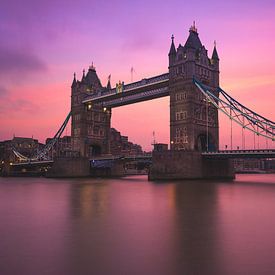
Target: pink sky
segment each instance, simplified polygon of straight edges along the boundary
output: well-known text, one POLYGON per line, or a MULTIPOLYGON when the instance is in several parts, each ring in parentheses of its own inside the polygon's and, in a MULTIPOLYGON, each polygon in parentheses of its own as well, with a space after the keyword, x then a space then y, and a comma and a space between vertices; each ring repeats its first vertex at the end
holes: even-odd
MULTIPOLYGON (((46 137, 52 137, 70 110, 70 88, 74 71, 80 79, 82 70, 94 62, 101 81, 105 86, 108 74, 112 74, 112 85, 121 80, 129 83, 131 78, 130 69, 133 65, 135 71, 134 80, 167 72, 171 33, 175 35, 176 44, 183 44, 187 38, 190 25, 196 20, 201 41, 212 54, 213 41, 217 39, 217 47, 220 59, 221 79, 221 87, 241 102, 267 118, 275 120, 274 102, 275 98, 275 20, 275 1, 207 1, 196 1, 188 4, 181 1, 142 1, 135 3, 128 1, 64 1, 24 1, 24 6, 20 0, 3 3, 0 12, 0 127, 0 139, 10 139, 13 135, 26 137, 33 136, 44 143, 46 137)), ((157 142, 169 142, 169 102, 168 98, 160 99, 113 109, 112 125, 124 135, 128 135, 130 140, 141 145, 147 150, 151 150, 152 132, 156 132, 157 142)), ((221 148, 230 143, 229 121, 220 116, 220 142, 221 148)), ((241 145, 239 128, 234 129, 234 146, 241 145)), ((253 135, 247 135, 246 142, 247 146, 253 146, 253 135)), ((265 146, 265 140, 260 140, 261 147, 265 146)))

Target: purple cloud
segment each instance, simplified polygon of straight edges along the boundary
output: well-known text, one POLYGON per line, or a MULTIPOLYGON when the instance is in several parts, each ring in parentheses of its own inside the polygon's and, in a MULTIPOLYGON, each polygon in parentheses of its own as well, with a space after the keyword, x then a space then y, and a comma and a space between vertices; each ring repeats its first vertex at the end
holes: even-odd
POLYGON ((0 101, 1 99, 6 97, 8 93, 8 89, 6 87, 2 86, 0 86, 0 101))
POLYGON ((26 75, 30 73, 43 72, 47 70, 47 65, 37 56, 29 51, 26 51, 15 49, 0 47, 0 74, 5 76, 10 75, 15 73, 19 73, 22 75, 26 75))
POLYGON ((36 110, 36 111, 40 110, 40 107, 36 104, 29 100, 21 99, 14 99, 7 97, 5 97, 2 101, 0 96, 0 102, 1 106, 0 111, 0 116, 6 116, 6 114, 9 114, 9 116, 15 117, 16 115, 21 114, 33 114, 33 111, 36 110), (13 110, 11 114, 10 110, 13 110))

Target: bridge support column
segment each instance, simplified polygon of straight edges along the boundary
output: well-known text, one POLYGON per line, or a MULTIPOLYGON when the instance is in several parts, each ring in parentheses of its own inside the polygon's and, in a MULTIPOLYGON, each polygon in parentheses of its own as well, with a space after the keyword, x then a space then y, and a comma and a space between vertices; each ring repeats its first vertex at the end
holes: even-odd
POLYGON ((57 158, 59 159, 55 159, 52 168, 47 172, 46 177, 55 177, 53 178, 60 177, 88 177, 90 174, 90 170, 89 159, 87 158, 57 158))
POLYGON ((125 172, 124 165, 123 161, 116 160, 110 167, 104 167, 98 168, 100 167, 92 168, 91 171, 91 176, 94 177, 121 177, 125 176, 125 172))
POLYGON ((209 179, 234 179, 235 177, 235 173, 232 159, 221 158, 213 159, 207 159, 203 157, 202 158, 202 169, 204 178, 209 179))
POLYGON ((149 172, 149 180, 166 180, 189 179, 234 179, 234 170, 231 161, 227 159, 220 159, 216 160, 210 159, 205 159, 202 157, 200 152, 193 151, 173 150, 166 150, 168 151, 157 152, 153 152, 152 159, 152 165, 149 172))

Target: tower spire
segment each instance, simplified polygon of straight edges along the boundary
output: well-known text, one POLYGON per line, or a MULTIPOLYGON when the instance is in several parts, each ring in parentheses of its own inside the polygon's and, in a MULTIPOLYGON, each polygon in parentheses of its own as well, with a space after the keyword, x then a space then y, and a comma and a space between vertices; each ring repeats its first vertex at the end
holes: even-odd
POLYGON ((85 79, 85 69, 83 69, 83 74, 81 82, 82 81, 86 80, 85 79))
POLYGON ((92 63, 89 67, 89 70, 95 70, 95 67, 93 61, 92 63))
POLYGON ((76 84, 76 73, 74 71, 74 76, 73 81, 71 87, 75 86, 76 84))
POLYGON ((172 33, 171 40, 172 40, 171 43, 169 54, 169 56, 174 55, 176 55, 176 51, 174 43, 174 36, 172 33))
POLYGON ((109 90, 111 90, 111 73, 108 77, 107 88, 109 90))
POLYGON ((216 47, 216 40, 214 40, 214 47, 211 59, 214 60, 219 60, 219 58, 216 47))
POLYGON ((193 21, 193 25, 192 25, 189 30, 191 33, 191 31, 197 33, 198 32, 195 24, 195 21, 193 21))

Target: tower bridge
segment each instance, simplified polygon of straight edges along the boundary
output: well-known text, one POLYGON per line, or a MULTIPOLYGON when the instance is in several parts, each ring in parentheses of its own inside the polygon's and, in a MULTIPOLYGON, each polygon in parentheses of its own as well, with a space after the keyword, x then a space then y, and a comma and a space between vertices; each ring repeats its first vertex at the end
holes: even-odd
MULTIPOLYGON (((189 30, 189 35, 184 45, 180 44, 176 48, 173 35, 168 56, 168 72, 128 84, 118 83, 115 88, 111 88, 110 78, 106 86, 103 86, 93 65, 89 67, 87 74, 83 72, 82 80, 77 80, 75 74, 71 88, 71 133, 73 150, 78 154, 80 162, 93 161, 100 166, 104 162, 114 162, 110 149, 110 131, 112 108, 167 96, 170 101, 170 150, 156 151, 149 157, 152 162, 150 173, 150 179, 215 178, 219 177, 234 178, 234 173, 231 161, 231 157, 275 157, 275 150, 255 150, 251 151, 245 150, 232 150, 232 136, 231 140, 231 150, 219 151, 219 129, 218 110, 228 116, 231 122, 235 122, 241 126, 242 131, 247 130, 258 136, 262 136, 273 141, 275 137, 275 123, 254 112, 233 98, 220 87, 219 78, 219 57, 215 44, 210 57, 207 50, 200 40, 197 29, 194 24, 189 30)), ((68 121, 68 116, 53 141, 61 135, 68 121)), ((68 167, 67 171, 78 161, 74 159, 68 167)), ((39 153, 40 159, 46 155, 43 151, 39 153)), ((121 163, 121 159, 117 158, 117 163, 121 163)))

